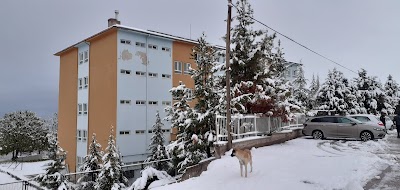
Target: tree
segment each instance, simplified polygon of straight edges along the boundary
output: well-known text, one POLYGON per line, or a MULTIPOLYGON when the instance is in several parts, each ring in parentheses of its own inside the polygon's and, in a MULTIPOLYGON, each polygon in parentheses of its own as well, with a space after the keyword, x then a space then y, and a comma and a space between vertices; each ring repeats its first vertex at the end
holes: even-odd
POLYGON ((293 93, 293 97, 298 103, 298 105, 301 109, 304 112, 307 107, 308 104, 310 99, 309 94, 310 96, 310 91, 306 88, 307 82, 307 81, 304 76, 304 71, 301 65, 298 70, 298 73, 296 77, 293 82, 293 89, 294 87, 293 93))
POLYGON ((328 72, 328 76, 322 86, 317 96, 317 101, 319 105, 319 109, 328 110, 332 110, 336 111, 340 113, 346 113, 348 108, 348 106, 345 100, 345 95, 350 92, 349 91, 346 85, 347 81, 344 77, 343 73, 339 71, 334 68, 333 70, 328 72))
POLYGON ((128 181, 127 179, 123 174, 123 172, 121 166, 122 164, 120 159, 120 155, 116 147, 116 146, 113 134, 113 130, 112 128, 108 141, 108 145, 106 149, 107 153, 103 156, 102 160, 103 166, 101 171, 97 178, 96 183, 97 183, 95 187, 97 189, 110 189, 114 190, 121 189, 125 187, 126 187, 128 181))
POLYGON ((46 135, 48 131, 43 125, 43 121, 33 112, 29 111, 19 111, 6 114, 0 122, 0 140, 1 138, 0 147, 2 147, 0 154, 7 154, 11 152, 13 153, 12 159, 17 159, 19 152, 28 152, 46 150, 48 146, 47 141, 46 135))
MULTIPOLYGON (((161 121, 159 114, 157 110, 156 117, 156 121, 154 125, 153 126, 153 135, 151 138, 151 142, 149 146, 151 153, 145 162, 159 161, 162 160, 168 159, 169 157, 165 147, 165 141, 164 134, 162 130, 162 128, 164 125, 161 121)), ((151 164, 152 167, 158 170, 167 171, 170 167, 168 163, 169 162, 163 161, 161 162, 156 162, 151 164)))
POLYGON ((48 149, 47 148, 48 154, 50 159, 54 159, 56 158, 57 146, 57 140, 58 142, 57 136, 57 132, 51 131, 47 134, 47 135, 48 149))
POLYGON ((102 162, 103 153, 101 150, 101 145, 97 142, 95 133, 94 135, 93 133, 91 144, 89 146, 89 153, 85 158, 83 165, 79 168, 81 172, 86 172, 78 179, 78 183, 81 183, 80 189, 85 190, 95 190, 96 184, 97 186, 96 180, 98 176, 98 173, 93 171, 99 170, 103 167, 102 162))
MULTIPOLYGON (((204 35, 198 39, 198 44, 193 49, 192 59, 194 59, 197 66, 197 70, 191 70, 191 75, 194 81, 195 85, 194 93, 194 97, 197 101, 195 107, 196 112, 199 114, 198 121, 199 134, 206 138, 210 135, 215 131, 215 127, 216 115, 218 112, 219 97, 217 93, 218 89, 216 86, 216 64, 215 60, 217 52, 205 39, 205 35, 204 35)), ((207 148, 207 153, 210 158, 211 155, 210 147, 212 142, 209 142, 207 148)))
POLYGON ((167 172, 157 170, 152 167, 146 167, 145 169, 141 171, 141 177, 136 179, 134 183, 127 189, 130 190, 141 190, 148 189, 149 185, 153 182, 157 180, 164 180, 170 182, 175 182, 175 179, 169 175, 168 174, 167 172))
POLYGON ((48 165, 47 169, 45 174, 41 174, 36 177, 35 176, 35 180, 39 182, 41 186, 43 186, 49 189, 57 189, 61 187, 61 189, 69 189, 68 181, 64 178, 63 172, 66 168, 65 164, 66 154, 66 152, 57 144, 57 148, 56 159, 48 165))
POLYGON ((386 97, 382 89, 382 85, 377 81, 376 77, 370 76, 367 75, 367 71, 365 69, 361 69, 358 74, 358 77, 354 79, 354 82, 357 87, 358 92, 358 98, 357 96, 358 103, 363 110, 365 109, 366 113, 372 114, 376 114, 382 110, 383 109, 387 109, 388 104, 385 103, 386 99, 386 97))
POLYGON ((198 137, 196 134, 200 133, 196 127, 198 125, 197 121, 198 115, 193 109, 191 109, 187 103, 189 96, 189 89, 186 88, 184 84, 178 86, 171 89, 170 91, 174 99, 177 100, 172 107, 166 107, 167 115, 166 120, 171 121, 171 128, 177 128, 178 130, 177 140, 172 143, 170 150, 170 155, 172 155, 172 161, 173 167, 169 173, 174 174, 173 171, 178 170, 179 173, 183 173, 186 169, 186 167, 197 164, 198 162, 207 157, 205 150, 205 146, 201 139, 201 136, 198 138, 196 143, 193 143, 192 138, 194 136, 198 137))
POLYGON ((399 96, 400 95, 399 92, 400 88, 398 83, 395 81, 391 75, 389 75, 386 82, 384 86, 384 91, 387 97, 387 103, 392 106, 391 107, 388 111, 389 114, 393 114, 395 113, 395 109, 394 109, 397 105, 400 99, 399 96))

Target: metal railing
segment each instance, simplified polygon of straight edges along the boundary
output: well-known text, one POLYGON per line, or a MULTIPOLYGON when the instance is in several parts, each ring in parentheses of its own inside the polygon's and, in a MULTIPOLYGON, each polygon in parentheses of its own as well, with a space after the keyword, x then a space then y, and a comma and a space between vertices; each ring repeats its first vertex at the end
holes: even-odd
MULTIPOLYGON (((266 135, 296 127, 301 127, 304 122, 306 118, 304 114, 295 114, 289 121, 285 122, 279 117, 262 117, 255 115, 238 115, 232 116, 231 125, 231 133, 233 140, 243 139, 243 138, 255 136, 261 136, 266 135)), ((217 137, 216 139, 217 143, 223 141, 227 141, 227 139, 226 118, 225 116, 217 115, 216 118, 216 133, 217 137)))
POLYGON ((30 183, 27 181, 18 181, 14 182, 4 183, 0 184, 0 190, 32 190, 42 190, 39 188, 34 186, 30 183))

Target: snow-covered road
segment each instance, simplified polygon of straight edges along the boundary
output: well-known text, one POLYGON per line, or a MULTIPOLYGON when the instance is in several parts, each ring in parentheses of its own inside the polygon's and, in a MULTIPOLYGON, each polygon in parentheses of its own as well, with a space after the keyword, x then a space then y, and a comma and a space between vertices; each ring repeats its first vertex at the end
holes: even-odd
POLYGON ((391 155, 384 156, 375 154, 377 152, 384 152, 387 147, 387 141, 383 140, 366 142, 354 141, 314 140, 303 137, 298 139, 292 140, 285 143, 252 150, 253 158, 253 173, 249 174, 248 178, 241 178, 238 160, 234 157, 227 155, 220 159, 213 162, 209 165, 208 170, 199 177, 190 179, 184 182, 156 188, 158 190, 193 190, 197 189, 218 190, 224 189, 235 190, 251 189, 256 190, 260 189, 285 190, 295 189, 298 190, 329 190, 340 189, 355 190, 362 189, 366 182, 394 163, 391 160, 391 155))

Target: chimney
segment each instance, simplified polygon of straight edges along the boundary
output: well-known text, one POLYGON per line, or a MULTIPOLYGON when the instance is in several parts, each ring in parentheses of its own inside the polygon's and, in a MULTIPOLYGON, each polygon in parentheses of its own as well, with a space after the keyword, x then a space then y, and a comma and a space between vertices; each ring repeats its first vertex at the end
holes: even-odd
POLYGON ((108 19, 108 27, 110 27, 114 25, 120 24, 122 23, 118 20, 118 16, 119 12, 118 10, 115 10, 115 18, 112 18, 108 19))

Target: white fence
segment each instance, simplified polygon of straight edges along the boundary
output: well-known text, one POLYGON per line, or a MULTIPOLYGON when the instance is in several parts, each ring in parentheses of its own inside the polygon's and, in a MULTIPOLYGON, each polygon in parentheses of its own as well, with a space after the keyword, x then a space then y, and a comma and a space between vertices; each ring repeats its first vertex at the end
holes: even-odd
MULTIPOLYGON (((283 122, 280 117, 261 117, 254 115, 246 115, 232 116, 231 121, 231 132, 233 140, 240 139, 247 137, 256 136, 262 136, 270 134, 295 127, 301 127, 305 121, 306 118, 304 114, 295 114, 295 116, 291 118, 289 122, 283 122)), ((227 141, 226 116, 216 115, 216 128, 217 142, 222 141, 227 141)))

